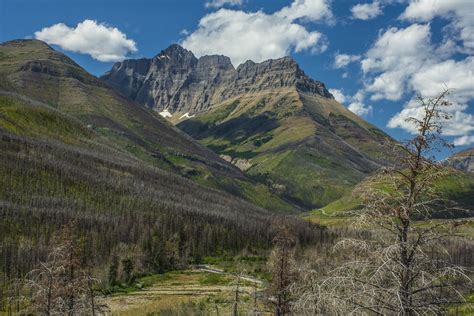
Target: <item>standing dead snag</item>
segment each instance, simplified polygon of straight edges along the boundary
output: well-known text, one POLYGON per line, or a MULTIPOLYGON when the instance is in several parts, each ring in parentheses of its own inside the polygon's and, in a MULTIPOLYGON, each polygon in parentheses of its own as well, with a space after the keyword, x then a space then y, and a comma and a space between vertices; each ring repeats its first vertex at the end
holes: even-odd
POLYGON ((292 300, 289 287, 294 280, 295 274, 295 268, 294 255, 296 242, 294 237, 290 232, 286 226, 282 226, 273 241, 274 247, 270 260, 272 275, 272 281, 270 287, 270 293, 272 297, 272 302, 275 306, 275 315, 280 316, 287 315, 290 311, 290 304, 292 300))
POLYGON ((27 287, 31 295, 29 307, 31 313, 42 315, 77 315, 88 314, 93 315, 97 314, 98 309, 94 299, 94 284, 98 281, 92 277, 90 270, 86 272, 81 265, 78 243, 72 232, 71 227, 67 226, 54 238, 53 245, 46 261, 42 263, 38 269, 32 271, 28 274, 27 287))
POLYGON ((400 160, 400 165, 382 170, 363 186, 359 187, 357 191, 362 198, 364 207, 358 218, 358 222, 374 231, 372 240, 345 239, 336 244, 335 250, 350 254, 352 260, 332 270, 328 276, 320 281, 308 291, 302 292, 297 304, 303 312, 311 308, 316 313, 330 312, 336 314, 360 313, 364 314, 397 315, 441 314, 448 305, 464 301, 460 288, 471 281, 462 268, 451 263, 448 253, 444 246, 450 237, 454 236, 453 225, 432 221, 432 213, 442 211, 451 211, 454 203, 440 198, 436 188, 436 182, 452 172, 436 162, 431 158, 432 152, 443 146, 450 146, 441 139, 442 122, 451 117, 443 110, 451 104, 445 99, 450 91, 446 90, 433 99, 419 99, 423 117, 407 119, 416 127, 417 135, 404 146, 400 160), (414 220, 424 220, 423 225, 415 225, 414 220))

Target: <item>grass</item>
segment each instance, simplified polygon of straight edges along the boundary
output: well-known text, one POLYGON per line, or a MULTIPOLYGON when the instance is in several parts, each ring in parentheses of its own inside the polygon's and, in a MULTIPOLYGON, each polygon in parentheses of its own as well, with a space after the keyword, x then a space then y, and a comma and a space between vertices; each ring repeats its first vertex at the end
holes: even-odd
POLYGON ((18 135, 25 136, 46 138, 55 139, 68 144, 79 144, 84 142, 80 140, 92 139, 94 134, 78 121, 63 114, 41 106, 34 106, 16 98, 7 96, 0 96, 0 126, 7 131, 18 135))
POLYGON ((180 123, 178 126, 216 153, 228 155, 234 158, 247 158, 251 166, 245 172, 265 185, 282 198, 304 209, 312 209, 324 206, 340 198, 351 191, 354 186, 376 168, 376 164, 366 159, 377 160, 388 156, 379 143, 393 141, 390 137, 364 121, 333 100, 319 96, 302 93, 293 88, 244 94, 216 106, 208 112, 180 123), (258 128, 264 116, 268 120, 266 129, 258 128), (356 147, 360 152, 351 154, 356 147))
POLYGON ((466 303, 461 304, 453 306, 448 309, 448 315, 465 316, 467 316, 474 315, 474 293, 465 296, 466 303))
POLYGON ((201 285, 225 285, 229 284, 232 280, 229 276, 221 275, 223 274, 211 273, 207 273, 199 279, 200 286, 201 285))
MULTIPOLYGON (((226 165, 212 153, 188 138, 184 136, 156 113, 122 98, 76 64, 66 56, 51 49, 42 42, 32 40, 16 42, 0 46, 0 87, 10 92, 12 96, 0 96, 0 129, 17 135, 31 137, 44 140, 54 140, 63 143, 88 148, 92 146, 107 146, 123 153, 131 158, 173 173, 177 173, 202 185, 222 190, 227 187, 220 186, 220 182, 233 182, 233 187, 239 187, 241 182, 246 182, 246 191, 238 196, 256 202, 263 201, 263 208, 268 204, 284 213, 293 209, 290 205, 271 193, 267 188, 263 199, 255 199, 257 195, 261 194, 265 188, 260 187, 253 189, 253 183, 231 167, 226 165), (42 71, 32 70, 35 63, 40 64, 42 71), (275 200, 275 203, 267 203, 266 200, 275 200), (36 101, 24 101, 28 98, 36 101)), ((228 112, 238 106, 238 101, 230 105, 228 112)))
MULTIPOLYGON (((166 315, 172 311, 176 311, 181 309, 189 311, 199 309, 203 311, 215 310, 216 306, 225 314, 225 311, 231 308, 233 285, 234 278, 230 276, 193 270, 183 270, 170 272, 160 275, 152 275, 137 279, 137 283, 146 284, 146 287, 125 293, 117 293, 103 298, 99 301, 108 305, 111 309, 113 315, 127 316, 130 315, 166 315), (183 309, 184 305, 189 308, 183 309)), ((241 291, 242 300, 248 300, 253 290, 252 286, 246 285, 244 281, 241 286, 241 291)))
POLYGON ((271 277, 268 271, 267 264, 268 256, 255 256, 241 255, 239 256, 235 256, 205 257, 203 260, 204 263, 214 266, 223 270, 227 273, 234 274, 243 271, 248 275, 255 277, 261 280, 269 281, 271 277))
MULTIPOLYGON (((439 193, 441 198, 449 199, 457 202, 460 206, 472 211, 472 205, 474 205, 474 175, 453 170, 451 174, 440 179, 435 182, 434 187, 439 193)), ((360 199, 354 192, 348 192, 338 199, 321 208, 316 209, 304 215, 306 219, 319 224, 335 225, 339 225, 347 220, 347 218, 344 213, 350 211, 356 210, 362 208, 360 199)), ((366 185, 372 179, 368 178, 358 185, 366 185)), ((384 186, 383 181, 375 184, 369 184, 372 186, 384 186)), ((459 216, 454 213, 452 216, 459 216)), ((439 213, 437 216, 443 215, 439 213)), ((467 216, 461 214, 460 216, 467 216)))

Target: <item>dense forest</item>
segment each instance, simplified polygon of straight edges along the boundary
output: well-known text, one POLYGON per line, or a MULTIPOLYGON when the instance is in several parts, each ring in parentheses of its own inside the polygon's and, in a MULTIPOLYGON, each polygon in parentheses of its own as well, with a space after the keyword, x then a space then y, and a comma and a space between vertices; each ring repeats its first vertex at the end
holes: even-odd
POLYGON ((73 224, 74 234, 82 240, 82 259, 103 275, 115 257, 133 260, 135 273, 157 273, 199 262, 201 257, 209 255, 236 254, 243 250, 255 253, 270 248, 277 222, 284 221, 295 228, 302 245, 332 238, 327 231, 316 225, 289 217, 277 216, 226 193, 202 187, 190 181, 135 161, 122 162, 92 151, 81 150, 65 144, 23 138, 2 132, 0 141, 2 166, 0 175, 2 204, 0 208, 1 214, 0 245, 2 292, 4 297, 12 280, 22 278, 48 257, 54 235, 62 226, 73 224))

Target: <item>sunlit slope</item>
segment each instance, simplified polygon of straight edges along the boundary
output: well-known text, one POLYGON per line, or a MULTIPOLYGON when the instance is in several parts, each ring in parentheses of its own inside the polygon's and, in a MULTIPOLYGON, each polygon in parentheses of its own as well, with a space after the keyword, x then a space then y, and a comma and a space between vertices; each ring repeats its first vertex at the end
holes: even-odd
MULTIPOLYGON (((474 216, 474 174, 462 172, 454 169, 448 169, 451 170, 449 175, 437 180, 433 188, 440 198, 456 202, 455 203, 456 208, 451 211, 440 210, 433 213, 432 216, 438 218, 451 218, 470 217, 474 216)), ((363 207, 359 192, 361 187, 370 187, 374 188, 382 187, 380 182, 374 183, 371 178, 367 178, 358 185, 355 190, 343 196, 337 200, 319 209, 315 210, 308 214, 307 218, 316 222, 321 223, 328 221, 336 221, 348 216, 352 215, 363 207)))
MULTIPOLYGON (((88 132, 100 136, 100 142, 135 159, 210 187, 226 191, 264 207, 278 211, 289 211, 293 208, 272 193, 263 185, 251 181, 237 168, 223 160, 217 155, 174 127, 154 112, 132 102, 115 92, 95 77, 88 73, 66 56, 54 50, 44 43, 36 40, 19 40, 0 44, 0 94, 21 100, 27 100, 29 105, 34 105, 46 108, 62 116, 66 115, 88 132)), ((34 128, 35 120, 29 121, 26 114, 16 113, 10 109, 10 122, 4 121, 3 129, 20 134, 29 129, 37 130, 37 136, 44 139, 54 135, 48 134, 46 130, 41 130, 41 122, 34 128), (23 124, 23 128, 14 125, 23 124)), ((60 132, 61 141, 77 142, 73 135, 65 136, 60 132)))
MULTIPOLYGON (((271 228, 275 214, 228 193, 203 186, 181 176, 154 166, 141 160, 111 143, 100 134, 84 125, 76 119, 44 106, 13 97, 0 96, 0 215, 0 235, 6 243, 19 247, 24 251, 31 251, 31 247, 41 247, 37 251, 42 251, 42 240, 50 238, 51 234, 62 225, 73 223, 80 229, 87 230, 101 255, 99 260, 105 260, 118 245, 142 245, 152 237, 164 240, 176 238, 189 245, 189 255, 197 257, 214 254, 220 251, 234 251, 267 247, 271 244, 271 228), (158 225, 167 229, 157 229, 158 225)), ((21 268, 31 269, 32 260, 27 260, 21 268)), ((5 247, 4 252, 15 248, 5 247)))
POLYGON ((316 94, 304 93, 294 88, 266 90, 258 93, 244 94, 215 105, 211 110, 196 117, 180 122, 177 126, 211 149, 244 167, 247 174, 263 182, 285 199, 290 200, 305 208, 321 207, 337 199, 351 191, 352 187, 381 166, 391 164, 391 151, 395 142, 387 135, 348 110, 333 99, 316 94))

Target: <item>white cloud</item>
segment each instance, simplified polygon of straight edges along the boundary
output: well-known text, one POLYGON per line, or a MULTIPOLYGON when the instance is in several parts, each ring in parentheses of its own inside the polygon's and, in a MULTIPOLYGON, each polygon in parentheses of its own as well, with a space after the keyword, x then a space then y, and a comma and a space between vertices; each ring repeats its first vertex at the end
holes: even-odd
MULTIPOLYGON (((412 91, 424 97, 433 97, 446 87, 454 90, 448 98, 453 105, 446 109, 452 118, 447 121, 443 121, 443 135, 448 136, 453 136, 455 145, 466 145, 472 143, 474 128, 474 117, 469 110, 469 104, 474 98, 474 56, 469 56, 456 61, 452 56, 458 52, 469 54, 474 53, 474 11, 471 0, 452 0, 448 1, 432 0, 418 0, 410 3, 400 18, 404 20, 422 22, 429 22, 438 16, 450 22, 444 29, 444 37, 438 46, 431 43, 425 43, 423 53, 419 53, 413 63, 418 65, 411 69, 403 72, 407 83, 407 90, 412 91)), ((400 127, 412 133, 416 132, 411 124, 405 121, 409 117, 421 117, 423 113, 422 109, 415 101, 411 101, 389 121, 388 127, 400 127)), ((429 28, 429 23, 425 27, 429 28)))
POLYGON ((204 16, 200 21, 197 29, 183 40, 181 44, 198 56, 213 54, 223 54, 230 57, 234 65, 236 66, 250 59, 256 62, 282 57, 289 54, 293 51, 298 52, 307 50, 313 53, 324 51, 327 47, 325 38, 320 32, 308 30, 305 26, 299 24, 296 20, 315 21, 330 19, 332 16, 327 0, 294 0, 292 4, 272 14, 267 14, 262 11, 250 12, 235 10, 222 9, 204 16))
POLYGON ((62 49, 74 52, 91 55, 95 59, 104 62, 119 61, 125 59, 128 53, 137 51, 135 42, 131 39, 127 39, 126 35, 116 28, 107 26, 107 25, 90 20, 85 20, 77 24, 76 28, 69 27, 62 23, 59 23, 43 29, 35 33, 35 38, 43 41, 47 43, 60 46, 62 49))
POLYGON ((346 97, 343 92, 342 90, 338 89, 329 89, 328 91, 333 95, 336 101, 342 104, 346 102, 346 97))
POLYGON ((363 20, 367 20, 372 19, 382 14, 381 4, 377 1, 372 2, 374 3, 370 3, 358 4, 352 7, 351 10, 353 18, 363 20))
MULTIPOLYGON (((474 57, 469 57, 463 60, 457 61, 451 59, 438 62, 429 62, 420 67, 418 71, 409 78, 409 82, 410 88, 423 97, 434 97, 441 91, 446 88, 454 89, 448 97, 448 99, 453 104, 445 110, 453 117, 447 121, 443 121, 443 134, 446 136, 465 136, 474 131, 474 116, 468 112, 468 102, 474 98, 474 57)), ((424 114, 423 110, 417 102, 413 100, 406 104, 402 111, 396 114, 389 122, 387 126, 391 128, 401 128, 414 134, 417 132, 412 123, 405 121, 409 117, 421 118, 424 114)))
POLYGON ((348 105, 348 109, 354 113, 360 116, 368 116, 366 115, 372 114, 373 109, 371 105, 367 105, 364 103, 365 95, 364 97, 364 92, 360 89, 355 95, 350 98, 352 102, 348 105))
POLYGON ((411 84, 414 90, 423 96, 428 97, 432 97, 436 95, 445 87, 447 87, 454 90, 450 97, 451 99, 461 103, 465 103, 469 100, 474 98, 474 56, 470 56, 463 60, 457 61, 451 59, 436 63, 424 65, 419 71, 414 74, 411 80, 411 84))
MULTIPOLYGON (((448 136, 459 136, 468 134, 474 132, 474 115, 465 112, 468 106, 465 104, 460 104, 453 102, 453 105, 447 108, 447 112, 453 117, 448 120, 442 120, 440 119, 443 126, 443 135, 448 136)), ((401 128, 413 134, 418 133, 413 123, 405 121, 410 117, 422 118, 425 114, 423 109, 414 99, 406 104, 403 110, 390 119, 387 125, 390 128, 401 128)))
POLYGON ((436 17, 444 18, 450 20, 451 22, 447 30, 451 30, 454 32, 448 32, 448 37, 454 37, 451 35, 454 35, 463 42, 463 49, 465 53, 474 53, 474 13, 473 2, 469 0, 418 0, 416 1, 412 1, 403 13, 402 12, 401 18, 407 20, 428 22, 429 21, 436 17))
POLYGON ((359 55, 355 55, 341 54, 337 53, 335 56, 334 61, 334 68, 338 69, 346 66, 352 62, 354 62, 360 60, 361 57, 359 55))
POLYGON ((366 116, 372 113, 373 107, 364 103, 364 92, 360 89, 355 95, 351 96, 345 95, 341 89, 329 89, 328 91, 334 96, 335 100, 342 104, 347 102, 351 103, 346 107, 354 113, 360 116, 366 116))
POLYGON ((329 5, 329 1, 325 0, 294 0, 291 5, 283 8, 274 15, 276 15, 287 19, 293 21, 298 19, 302 19, 308 21, 318 21, 324 19, 331 19, 333 16, 329 5))
POLYGON ((414 24, 406 28, 400 29, 394 27, 389 29, 380 36, 366 54, 366 58, 361 61, 362 70, 369 78, 366 88, 367 91, 373 93, 371 100, 387 99, 392 100, 398 100, 403 96, 406 86, 407 80, 425 64, 433 56, 430 53, 432 50, 430 39, 430 25, 414 24))
POLYGON ((344 94, 342 90, 338 89, 329 89, 329 92, 334 96, 335 100, 342 104, 346 102, 350 102, 347 108, 354 113, 360 116, 366 116, 372 113, 372 106, 364 104, 364 94, 362 90, 358 91, 354 96, 348 96, 344 94))
POLYGON ((466 136, 468 135, 460 137, 454 139, 453 144, 456 146, 465 146, 469 145, 474 144, 474 135, 466 136))
POLYGON ((228 6, 239 6, 243 4, 243 0, 210 0, 205 3, 205 7, 210 8, 219 8, 227 5, 228 6))
POLYGON ((348 109, 354 113, 360 116, 366 116, 372 113, 372 106, 368 106, 363 103, 359 102, 354 102, 350 104, 349 103, 348 109))

